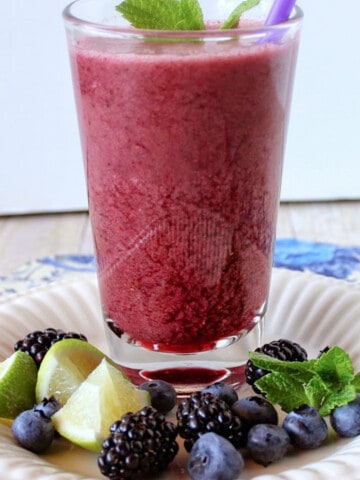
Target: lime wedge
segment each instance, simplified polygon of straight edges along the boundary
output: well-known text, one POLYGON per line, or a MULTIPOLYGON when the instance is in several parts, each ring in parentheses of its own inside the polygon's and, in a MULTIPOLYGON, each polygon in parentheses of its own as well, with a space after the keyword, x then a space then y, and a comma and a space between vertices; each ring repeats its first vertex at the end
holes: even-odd
POLYGON ((26 353, 18 350, 0 364, 0 417, 9 419, 13 419, 20 413, 25 410, 31 409, 35 403, 35 388, 37 377, 37 368, 32 358, 26 353))
POLYGON ((151 403, 149 392, 137 388, 115 367, 104 358, 99 365, 78 388, 70 397, 64 407, 52 416, 55 429, 64 437, 79 446, 96 452, 100 451, 103 441, 109 434, 109 428, 116 421, 120 419, 122 415, 128 412, 134 412, 151 403))
MULTIPOLYGON (((54 344, 48 351, 42 361, 38 372, 38 376, 36 386, 36 400, 39 404, 44 398, 50 398, 53 394, 60 403, 64 405, 68 399, 77 388, 100 363, 106 355, 90 343, 75 339, 64 339, 54 344)), ((108 362, 113 363, 109 358, 108 362)))

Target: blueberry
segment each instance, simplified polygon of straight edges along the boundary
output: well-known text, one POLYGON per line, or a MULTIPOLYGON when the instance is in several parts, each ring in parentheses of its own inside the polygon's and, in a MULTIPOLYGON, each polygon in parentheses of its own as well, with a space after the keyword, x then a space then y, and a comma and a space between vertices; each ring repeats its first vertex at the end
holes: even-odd
POLYGON ((160 412, 165 414, 171 411, 176 404, 177 396, 175 389, 171 384, 165 381, 161 380, 153 380, 142 383, 138 388, 150 392, 151 406, 160 412))
POLYGON ((239 476, 244 466, 244 461, 242 456, 228 440, 212 432, 202 435, 195 443, 191 451, 188 462, 188 471, 192 480, 236 480, 239 476))
POLYGON ((54 437, 54 428, 51 420, 39 411, 33 409, 24 411, 15 418, 12 425, 12 431, 15 438, 21 446, 36 453, 43 453, 51 444, 54 437))
POLYGON ((226 402, 230 406, 232 406, 234 402, 238 401, 238 395, 234 388, 227 384, 223 382, 216 382, 216 383, 209 385, 202 389, 201 393, 210 393, 216 397, 226 402))
POLYGON ((44 397, 43 401, 38 404, 34 407, 34 410, 38 412, 42 412, 43 416, 49 418, 61 408, 61 405, 53 395, 49 399, 45 398, 44 397))
POLYGON ((356 436, 360 434, 360 395, 358 395, 356 399, 349 403, 335 408, 330 415, 330 422, 334 430, 342 437, 352 437, 356 436))
POLYGON ((280 461, 286 454, 290 445, 290 440, 289 436, 285 430, 277 425, 269 424, 257 424, 251 428, 248 434, 247 447, 250 455, 255 462, 267 466, 273 463, 280 461))
POLYGON ((292 444, 301 449, 311 449, 319 447, 326 439, 328 434, 328 428, 326 422, 320 415, 316 408, 304 405, 290 412, 285 418, 283 423, 283 427, 287 432, 291 440, 292 444))
POLYGON ((278 421, 278 414, 274 407, 269 401, 262 397, 256 396, 249 396, 237 400, 232 406, 232 410, 242 421, 243 425, 247 427, 248 431, 253 426, 257 424, 272 424, 277 425, 278 421))

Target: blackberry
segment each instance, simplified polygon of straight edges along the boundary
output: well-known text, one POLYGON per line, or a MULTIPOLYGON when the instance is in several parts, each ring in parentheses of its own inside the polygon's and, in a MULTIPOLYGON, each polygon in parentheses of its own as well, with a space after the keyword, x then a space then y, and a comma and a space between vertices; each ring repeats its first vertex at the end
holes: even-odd
POLYGON ((104 440, 101 451, 98 457, 98 465, 102 474, 113 480, 124 480, 143 479, 144 475, 160 473, 167 468, 177 454, 179 448, 176 441, 177 429, 173 423, 166 420, 165 416, 152 407, 148 406, 135 413, 127 413, 110 427, 110 435, 104 440))
MULTIPOLYGON (((262 353, 274 358, 285 361, 303 361, 307 360, 307 353, 304 348, 297 343, 284 339, 279 339, 265 344, 254 351, 257 352, 262 353)), ((259 379, 268 373, 268 371, 257 367, 253 364, 251 360, 248 360, 245 369, 245 374, 246 382, 250 385, 256 393, 261 393, 259 389, 253 384, 259 379)))
POLYGON ((208 432, 213 432, 227 439, 237 448, 245 445, 246 438, 241 419, 234 414, 228 404, 211 393, 203 393, 199 392, 193 394, 179 403, 176 414, 179 435, 184 439, 184 447, 189 453, 197 439, 202 435, 208 432))
POLYGON ((66 332, 60 329, 51 328, 47 328, 42 331, 38 330, 28 333, 24 338, 17 341, 14 345, 14 350, 16 351, 20 350, 30 355, 35 362, 38 369, 46 353, 53 344, 61 340, 68 338, 74 338, 86 341, 88 340, 82 333, 66 332))

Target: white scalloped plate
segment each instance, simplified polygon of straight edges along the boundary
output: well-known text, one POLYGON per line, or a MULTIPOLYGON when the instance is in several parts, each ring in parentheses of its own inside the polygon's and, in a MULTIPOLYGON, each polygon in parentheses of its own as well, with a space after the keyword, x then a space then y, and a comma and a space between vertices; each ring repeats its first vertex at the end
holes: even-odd
MULTIPOLYGON (((336 344, 347 350, 353 359, 356 369, 360 370, 360 350, 357 345, 360 334, 360 289, 345 282, 323 277, 309 273, 292 272, 287 270, 274 269, 269 308, 266 324, 266 340, 284 337, 298 341, 306 347, 311 355, 327 345, 336 344)), ((0 300, 0 361, 12 352, 13 342, 30 331, 50 326, 84 332, 90 341, 106 352, 107 348, 103 331, 96 278, 93 274, 48 285, 0 300)), ((9 426, 0 425, 0 477, 9 480, 92 480, 105 478, 99 473, 96 463, 96 455, 76 447, 65 441, 57 440, 46 455, 39 456, 18 447, 14 441, 9 426)), ((319 449, 289 456, 278 464, 265 468, 247 461, 241 480, 338 480, 342 478, 349 480, 359 480, 360 437, 350 440, 336 440, 319 449)), ((186 461, 185 453, 181 452, 170 469, 156 479, 167 480, 184 480, 189 479, 185 469, 186 461)))

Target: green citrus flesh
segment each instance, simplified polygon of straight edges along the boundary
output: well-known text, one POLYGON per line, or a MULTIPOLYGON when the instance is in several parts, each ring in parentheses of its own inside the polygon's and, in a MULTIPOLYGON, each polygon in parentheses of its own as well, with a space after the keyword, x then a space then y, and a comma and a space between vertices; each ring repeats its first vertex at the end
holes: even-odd
POLYGON ((87 342, 77 339, 64 339, 56 343, 49 349, 41 363, 38 374, 35 393, 37 402, 41 402, 44 398, 50 398, 53 394, 62 406, 64 405, 72 394, 94 369, 99 365, 103 358, 107 358, 110 364, 114 362, 93 345, 87 342))
POLYGON ((79 446, 96 452, 100 451, 103 441, 109 434, 109 428, 116 421, 120 419, 123 414, 137 411, 146 405, 150 405, 150 394, 146 391, 140 390, 127 379, 118 368, 109 363, 106 359, 103 359, 96 369, 92 371, 88 377, 71 396, 66 403, 52 418, 56 430, 64 437, 79 446))
POLYGON ((14 419, 20 412, 33 408, 35 401, 35 387, 37 379, 37 368, 33 359, 27 353, 18 350, 0 364, 0 418, 14 419))

